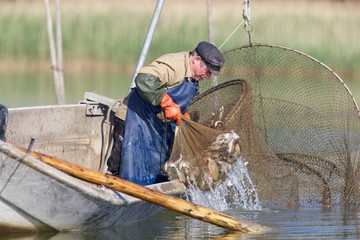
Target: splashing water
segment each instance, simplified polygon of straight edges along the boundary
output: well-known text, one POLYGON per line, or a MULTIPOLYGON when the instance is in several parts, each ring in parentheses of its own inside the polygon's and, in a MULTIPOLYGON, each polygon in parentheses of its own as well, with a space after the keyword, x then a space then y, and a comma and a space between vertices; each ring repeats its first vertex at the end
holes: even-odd
POLYGON ((220 211, 223 211, 231 207, 238 207, 251 210, 258 210, 262 208, 260 203, 256 189, 248 173, 243 157, 238 157, 233 169, 227 173, 228 175, 227 179, 222 183, 213 189, 209 191, 203 191, 199 189, 193 185, 189 186, 188 190, 186 193, 186 199, 194 203, 210 208, 220 211))

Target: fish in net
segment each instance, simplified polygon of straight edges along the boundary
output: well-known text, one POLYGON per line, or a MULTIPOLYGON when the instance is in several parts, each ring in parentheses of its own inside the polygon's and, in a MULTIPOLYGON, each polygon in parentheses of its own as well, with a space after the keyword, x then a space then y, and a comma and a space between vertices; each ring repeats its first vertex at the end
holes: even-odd
MULTIPOLYGON (((225 88, 221 92, 213 91, 206 97, 210 100, 200 105, 195 102, 190 108, 195 108, 199 113, 199 123, 209 127, 217 127, 226 132, 231 130, 239 136, 240 142, 240 153, 248 163, 247 168, 257 190, 261 202, 263 206, 291 208, 309 204, 321 204, 326 207, 336 204, 358 204, 359 199, 360 157, 360 127, 358 106, 351 93, 339 76, 324 64, 313 58, 301 52, 288 48, 274 45, 262 44, 253 44, 232 49, 224 52, 226 62, 216 84, 221 85, 234 79, 246 79, 246 90, 236 106, 231 108, 231 113, 226 114, 227 118, 220 125, 212 126, 211 115, 217 112, 221 104, 217 104, 218 100, 226 97, 231 88, 225 88)), ((209 81, 201 81, 200 86, 201 91, 205 92, 213 88, 214 83, 209 81)))
POLYGON ((188 110, 190 115, 196 122, 182 117, 182 122, 177 128, 175 134, 175 138, 171 155, 169 159, 164 166, 164 171, 173 179, 178 179, 187 185, 191 185, 203 190, 207 190, 212 189, 225 180, 229 171, 233 168, 235 163, 240 156, 240 140, 238 135, 233 131, 223 128, 228 119, 239 105, 246 89, 246 85, 244 80, 232 80, 214 87, 196 98, 188 110), (211 106, 212 111, 203 111, 203 109, 210 109, 211 106))

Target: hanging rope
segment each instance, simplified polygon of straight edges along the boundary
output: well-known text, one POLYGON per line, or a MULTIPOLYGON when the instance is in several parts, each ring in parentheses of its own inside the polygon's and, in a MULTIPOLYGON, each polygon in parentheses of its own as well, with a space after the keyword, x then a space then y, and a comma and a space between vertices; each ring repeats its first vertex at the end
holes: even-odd
POLYGON ((225 44, 233 35, 244 22, 244 19, 236 28, 229 36, 220 46, 219 49, 221 49, 225 44))
POLYGON ((235 29, 225 40, 220 46, 219 49, 221 49, 225 44, 235 33, 240 27, 241 25, 245 23, 244 28, 247 33, 248 33, 249 39, 249 44, 251 44, 251 36, 250 34, 252 30, 252 27, 250 23, 250 0, 244 0, 243 6, 244 4, 243 15, 243 20, 235 29))

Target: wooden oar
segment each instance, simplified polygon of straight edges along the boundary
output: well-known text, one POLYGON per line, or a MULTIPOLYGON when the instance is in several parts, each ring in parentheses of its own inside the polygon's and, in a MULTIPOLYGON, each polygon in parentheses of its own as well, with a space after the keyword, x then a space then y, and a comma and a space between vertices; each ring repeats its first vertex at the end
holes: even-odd
MULTIPOLYGON (((241 221, 233 217, 214 210, 197 205, 176 197, 159 192, 131 182, 112 176, 100 173, 84 167, 64 161, 60 159, 37 152, 31 152, 31 155, 37 159, 59 170, 77 178, 96 184, 105 186, 109 188, 132 196, 143 200, 175 211, 200 220, 228 229, 248 233, 259 233, 264 231, 265 227, 255 224, 249 222, 241 221)), ((28 152, 26 149, 12 145, 16 148, 24 152, 28 152)))

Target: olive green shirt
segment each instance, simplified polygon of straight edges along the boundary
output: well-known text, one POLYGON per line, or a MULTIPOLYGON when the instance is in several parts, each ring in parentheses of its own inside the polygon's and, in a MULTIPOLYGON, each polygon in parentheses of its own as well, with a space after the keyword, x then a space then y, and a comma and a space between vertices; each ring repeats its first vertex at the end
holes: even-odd
MULTIPOLYGON (((186 78, 192 78, 192 73, 190 67, 190 52, 180 52, 178 53, 174 53, 168 54, 161 56, 148 65, 141 68, 136 76, 135 81, 137 91, 142 98, 146 101, 155 106, 160 104, 163 95, 166 89, 176 86, 180 83, 186 78)), ((125 121, 125 115, 126 111, 125 106, 121 106, 119 110, 116 115, 125 121)))

